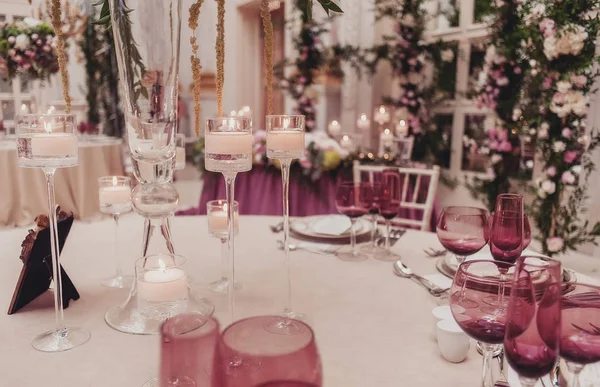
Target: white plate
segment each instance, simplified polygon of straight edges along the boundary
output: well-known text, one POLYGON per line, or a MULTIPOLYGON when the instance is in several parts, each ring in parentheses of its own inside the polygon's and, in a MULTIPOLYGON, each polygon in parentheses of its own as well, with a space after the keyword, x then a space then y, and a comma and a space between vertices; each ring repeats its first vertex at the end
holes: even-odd
MULTIPOLYGON (((350 230, 340 235, 332 235, 319 233, 314 230, 312 226, 314 222, 318 221, 324 217, 339 216, 341 215, 318 215, 316 216, 311 216, 302 218, 298 218, 292 222, 290 226, 291 232, 299 236, 312 239, 335 240, 342 240, 350 238, 350 230)), ((356 232, 357 238, 364 236, 370 232, 372 228, 371 223, 360 218, 356 223, 356 232)))

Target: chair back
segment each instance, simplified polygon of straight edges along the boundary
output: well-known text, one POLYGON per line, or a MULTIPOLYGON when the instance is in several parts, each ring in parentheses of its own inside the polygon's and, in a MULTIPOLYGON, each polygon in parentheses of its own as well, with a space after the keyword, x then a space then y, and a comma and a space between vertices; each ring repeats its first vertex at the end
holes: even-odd
POLYGON ((440 170, 439 166, 434 166, 430 169, 425 168, 407 167, 373 166, 375 165, 361 165, 358 161, 354 161, 353 168, 353 178, 355 183, 361 182, 361 177, 367 174, 369 182, 374 183, 374 177, 375 173, 392 172, 400 174, 401 204, 401 213, 395 218, 395 222, 405 226, 416 227, 423 231, 430 231, 430 222, 432 214, 439 181, 440 170))

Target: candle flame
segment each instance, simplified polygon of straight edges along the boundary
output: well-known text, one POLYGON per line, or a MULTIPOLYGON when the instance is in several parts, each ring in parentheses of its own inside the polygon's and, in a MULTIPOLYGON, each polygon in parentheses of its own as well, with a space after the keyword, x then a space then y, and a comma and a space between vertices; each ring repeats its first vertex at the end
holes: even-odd
POLYGON ((386 128, 384 131, 385 134, 388 135, 392 132, 389 131, 391 130, 386 128))
POLYGON ((332 126, 339 126, 339 122, 337 120, 333 120, 331 123, 332 126))
POLYGON ((379 111, 382 115, 383 114, 387 111, 386 110, 385 106, 381 105, 379 109, 379 111))
POLYGON ((406 126, 406 121, 404 120, 400 120, 400 126, 406 126))
POLYGON ((166 265, 163 260, 159 258, 158 261, 159 269, 163 272, 167 271, 166 270, 166 265))
POLYGON ((44 121, 43 123, 45 132, 47 133, 51 133, 52 131, 52 126, 50 122, 48 122, 44 121))
POLYGON ((349 141, 349 136, 348 135, 344 135, 343 137, 343 141, 349 141))
POLYGON ((112 180, 113 186, 116 186, 118 182, 117 176, 113 176, 112 180))
POLYGON ((367 120, 367 116, 366 114, 362 114, 360 118, 362 121, 366 121, 367 120))

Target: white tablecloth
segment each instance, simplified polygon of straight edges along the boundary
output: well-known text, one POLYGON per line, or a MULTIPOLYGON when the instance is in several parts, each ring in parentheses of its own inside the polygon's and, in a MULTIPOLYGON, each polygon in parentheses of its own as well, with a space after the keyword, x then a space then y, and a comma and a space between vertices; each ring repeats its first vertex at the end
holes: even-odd
MULTIPOLYGON (((472 347, 466 362, 451 365, 440 357, 434 337, 432 310, 437 301, 412 281, 394 276, 391 263, 372 259, 361 262, 342 262, 335 258, 297 251, 292 253, 293 296, 295 310, 306 313, 316 333, 324 368, 324 387, 354 387, 433 386, 456 387, 479 386, 483 361, 472 347)), ((102 288, 100 281, 114 272, 113 223, 108 220, 91 223, 75 222, 62 256, 63 265, 81 294, 81 299, 73 303, 64 313, 68 325, 84 327, 92 332, 91 340, 82 347, 61 354, 46 354, 35 351, 30 343, 34 336, 52 327, 54 322, 53 302, 50 291, 14 316, 0 315, 1 348, 0 353, 0 385, 26 387, 52 386, 57 387, 137 387, 156 374, 159 357, 159 341, 157 336, 133 336, 114 331, 105 324, 103 317, 107 309, 125 299, 127 291, 102 288)), ((275 241, 281 234, 274 236, 267 227, 281 220, 274 217, 242 216, 236 246, 237 278, 244 286, 237 294, 238 317, 261 314, 273 314, 281 310, 284 293, 282 252, 277 250, 275 241)), ((220 242, 208 236, 206 217, 177 217, 171 220, 176 251, 189 259, 187 270, 200 288, 219 277, 220 242)), ((19 258, 20 244, 26 233, 25 228, 0 231, 3 265, 0 271, 0 303, 7 309, 21 266, 19 258)), ((434 259, 427 258, 422 251, 422 247, 439 247, 435 234, 409 231, 394 247, 406 264, 421 274, 435 273, 434 259)), ((133 262, 141 251, 142 219, 132 214, 122 218, 120 234, 121 249, 126 257, 126 270, 133 273, 133 262)), ((227 297, 203 291, 216 306, 216 317, 224 324, 228 324, 227 297)), ((586 258, 574 256, 565 260, 585 268, 586 258)))
MULTIPOLYGON (((73 211, 77 219, 89 220, 99 216, 98 187, 97 179, 102 176, 113 175, 124 175, 121 151, 121 140, 107 138, 100 142, 79 141, 79 165, 71 168, 57 169, 55 180, 56 203, 63 209, 73 211)), ((19 169, 15 141, 0 141, 0 227, 5 226, 26 225, 32 223, 37 215, 48 212, 47 191, 44 175, 40 169, 20 168, 19 169)))

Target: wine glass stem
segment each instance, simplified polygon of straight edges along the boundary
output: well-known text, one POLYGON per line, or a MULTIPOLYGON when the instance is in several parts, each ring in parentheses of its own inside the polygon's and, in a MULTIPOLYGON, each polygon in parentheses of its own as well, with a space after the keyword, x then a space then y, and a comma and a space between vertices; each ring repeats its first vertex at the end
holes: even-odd
POLYGON ((466 258, 466 256, 455 255, 456 260, 459 267, 465 260, 466 258))
POLYGON ((482 343, 483 353, 483 374, 482 378, 483 382, 482 387, 494 387, 494 381, 492 369, 493 355, 496 348, 496 345, 482 343))
POLYGON ((351 249, 352 253, 355 257, 359 255, 359 253, 358 249, 356 245, 356 232, 355 228, 356 220, 355 218, 350 218, 351 222, 351 249))
POLYGON ((221 244, 221 279, 223 280, 227 279, 228 263, 228 254, 229 254, 227 242, 228 238, 224 237, 226 238, 220 238, 221 244))
POLYGON ((520 377, 519 380, 521 384, 522 387, 534 387, 536 384, 538 380, 539 379, 534 379, 530 378, 520 377))
POLYGON ((291 268, 289 254, 289 182, 291 159, 280 159, 283 190, 283 209, 284 253, 287 289, 286 298, 284 306, 284 315, 292 311, 291 268))
POLYGON ((390 242, 391 226, 391 222, 390 220, 386 220, 386 234, 385 247, 386 251, 390 252, 390 242))
POLYGON ((57 330, 61 330, 65 328, 64 323, 64 317, 62 293, 62 284, 59 254, 59 246, 57 228, 55 192, 54 179, 56 168, 43 168, 47 183, 48 197, 49 222, 52 262, 52 268, 54 284, 54 297, 56 321, 57 330))
POLYGON ((112 215, 114 216, 113 217, 115 226, 114 231, 115 229, 114 238, 115 251, 116 271, 116 278, 121 278, 122 276, 122 265, 119 253, 118 239, 118 228, 119 214, 117 213, 112 215))
POLYGON ((375 248, 376 248, 376 240, 375 238, 377 230, 377 215, 373 215, 372 222, 371 239, 372 247, 375 248))
POLYGON ((228 221, 228 262, 229 266, 228 285, 228 295, 230 315, 232 324, 235 320, 235 297, 234 293, 235 273, 234 250, 234 184, 237 173, 224 173, 226 184, 227 213, 228 221))
POLYGON ((567 362, 567 370, 568 368, 570 374, 568 386, 571 387, 580 387, 580 374, 584 367, 583 365, 567 362))

